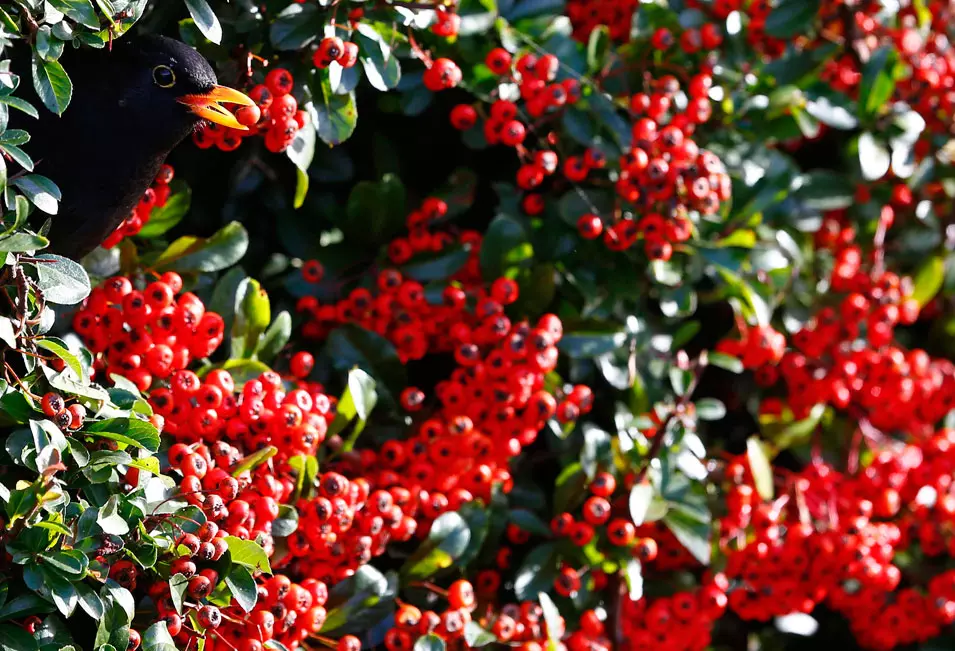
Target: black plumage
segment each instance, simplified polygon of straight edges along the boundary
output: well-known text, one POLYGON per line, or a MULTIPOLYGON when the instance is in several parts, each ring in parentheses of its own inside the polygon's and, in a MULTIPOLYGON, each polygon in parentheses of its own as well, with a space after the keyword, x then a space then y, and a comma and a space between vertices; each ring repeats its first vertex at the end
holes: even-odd
MULTIPOLYGON (((216 75, 207 61, 193 49, 175 40, 156 35, 118 40, 111 49, 69 49, 60 59, 75 85, 72 101, 61 118, 41 108, 40 120, 19 116, 14 126, 28 130, 33 138, 26 148, 36 162, 35 172, 53 179, 63 194, 49 234, 52 252, 78 259, 93 250, 126 218, 152 182, 170 151, 204 119, 243 129, 218 102, 253 103, 241 93, 217 85, 216 75)), ((14 57, 14 70, 22 76, 19 94, 39 105, 39 100, 33 95, 28 57, 14 57)))

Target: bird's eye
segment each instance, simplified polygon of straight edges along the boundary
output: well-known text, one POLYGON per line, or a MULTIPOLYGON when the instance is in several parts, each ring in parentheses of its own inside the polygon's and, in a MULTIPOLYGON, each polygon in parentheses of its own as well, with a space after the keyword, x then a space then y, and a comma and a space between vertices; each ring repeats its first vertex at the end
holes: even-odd
POLYGON ((153 79, 157 86, 164 88, 171 88, 176 82, 175 74, 169 66, 163 65, 157 65, 153 70, 153 79))

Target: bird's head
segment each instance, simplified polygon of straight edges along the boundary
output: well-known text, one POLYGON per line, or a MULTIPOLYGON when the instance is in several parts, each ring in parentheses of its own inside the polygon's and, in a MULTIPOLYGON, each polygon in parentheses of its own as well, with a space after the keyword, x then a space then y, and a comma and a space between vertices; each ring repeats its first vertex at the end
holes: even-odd
POLYGON ((158 128, 164 129, 184 127, 190 129, 203 120, 242 130, 246 129, 223 104, 254 105, 253 101, 241 92, 218 84, 214 71, 204 57, 182 42, 161 36, 149 36, 128 40, 116 54, 124 58, 131 69, 126 70, 134 76, 125 86, 130 90, 123 101, 144 111, 158 128))

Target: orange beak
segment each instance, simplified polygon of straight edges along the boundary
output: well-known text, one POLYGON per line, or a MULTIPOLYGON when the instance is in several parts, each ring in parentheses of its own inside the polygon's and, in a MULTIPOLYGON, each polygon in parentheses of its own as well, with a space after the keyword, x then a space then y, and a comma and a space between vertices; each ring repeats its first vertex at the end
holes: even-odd
POLYGON ((221 103, 239 104, 245 106, 251 106, 255 104, 252 99, 241 92, 227 87, 217 85, 209 93, 188 95, 179 98, 179 102, 189 107, 192 112, 202 118, 218 124, 239 130, 247 130, 248 128, 238 122, 233 113, 223 107, 221 103))

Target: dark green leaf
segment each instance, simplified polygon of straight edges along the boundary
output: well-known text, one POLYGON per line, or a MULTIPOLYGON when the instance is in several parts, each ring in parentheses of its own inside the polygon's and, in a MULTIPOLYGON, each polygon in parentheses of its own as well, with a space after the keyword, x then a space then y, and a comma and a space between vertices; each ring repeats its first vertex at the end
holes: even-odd
POLYGON ((323 33, 322 26, 323 15, 318 12, 318 7, 313 4, 291 4, 278 14, 275 20, 271 23, 269 33, 271 43, 278 50, 295 50, 300 49, 312 42, 323 33))
POLYGON ((229 589, 233 597, 239 605, 246 612, 252 612, 257 600, 257 591, 256 584, 249 569, 245 567, 240 567, 234 566, 226 577, 225 582, 229 589))
POLYGON ((181 272, 213 272, 228 268, 240 260, 247 250, 249 241, 247 231, 239 222, 231 222, 207 239, 190 236, 181 237, 170 245, 160 256, 154 265, 157 271, 171 270, 181 272))
POLYGON ((23 628, 19 626, 10 624, 0 624, 0 651, 37 651, 39 648, 38 644, 34 637, 23 628))
POLYGON ((162 235, 175 226, 183 219, 188 212, 191 204, 192 190, 185 184, 174 181, 172 186, 173 192, 163 207, 155 207, 151 213, 149 220, 138 233, 138 237, 150 238, 162 235))
POLYGON ((700 518, 694 513, 682 508, 672 507, 664 516, 663 521, 687 551, 704 565, 709 565, 711 554, 710 538, 711 534, 711 524, 709 518, 700 518))
POLYGON ((490 281, 505 275, 508 270, 516 266, 529 266, 533 256, 533 250, 527 233, 523 225, 517 220, 506 215, 498 215, 490 224, 484 237, 480 251, 480 264, 483 276, 490 281))
POLYGON ((96 437, 106 438, 139 448, 154 452, 158 451, 160 441, 159 433, 155 426, 145 420, 137 418, 113 418, 92 423, 84 428, 85 432, 96 437))
POLYGON ((766 18, 764 29, 768 35, 778 38, 789 38, 795 35, 808 32, 811 23, 818 13, 821 0, 780 0, 766 18))
POLYGON ((433 523, 427 538, 405 563, 401 570, 402 577, 406 580, 422 580, 430 577, 442 570, 449 568, 466 550, 470 541, 471 533, 467 523, 461 515, 455 512, 441 514, 433 523))
POLYGON ((537 599, 539 594, 551 588, 556 577, 559 557, 555 543, 546 543, 531 549, 516 573, 514 581, 514 592, 519 600, 524 601, 537 599))
POLYGON ((72 82, 61 64, 57 61, 47 61, 34 54, 32 64, 33 85, 37 94, 48 109, 61 116, 69 104, 72 97, 73 89, 72 82))
POLYGON ((873 53, 865 65, 859 89, 859 106, 864 116, 873 116, 885 107, 895 89, 896 83, 894 69, 898 61, 898 53, 894 46, 887 45, 880 48, 873 53))

